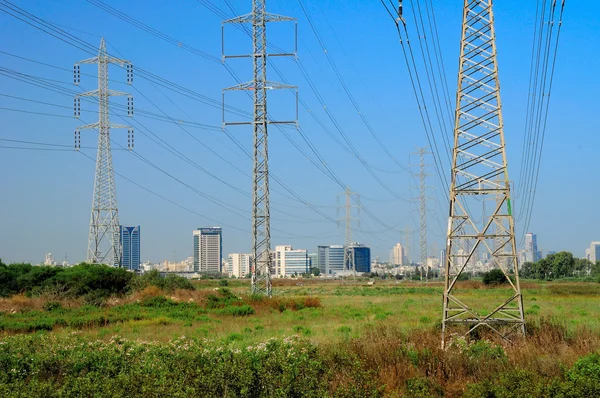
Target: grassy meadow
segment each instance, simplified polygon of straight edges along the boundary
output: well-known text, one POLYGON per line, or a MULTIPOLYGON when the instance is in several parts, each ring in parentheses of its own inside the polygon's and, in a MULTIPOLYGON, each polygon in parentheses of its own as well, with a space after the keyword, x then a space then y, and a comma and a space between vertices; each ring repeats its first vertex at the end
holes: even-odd
MULTIPOLYGON (((527 337, 508 344, 492 336, 478 341, 456 338, 445 351, 440 348, 440 326, 442 287, 440 282, 378 281, 369 286, 366 279, 334 280, 274 280, 274 299, 249 296, 249 281, 230 280, 226 287, 218 280, 195 281, 195 290, 173 289, 167 292, 153 285, 126 295, 114 296, 97 306, 88 305, 81 299, 17 295, 0 300, 0 394, 4 396, 160 396, 383 396, 446 397, 600 396, 600 284, 571 282, 522 282, 528 332, 527 337)), ((463 296, 480 308, 493 308, 508 292, 502 287, 489 288, 477 281, 464 281, 459 286, 463 296)))

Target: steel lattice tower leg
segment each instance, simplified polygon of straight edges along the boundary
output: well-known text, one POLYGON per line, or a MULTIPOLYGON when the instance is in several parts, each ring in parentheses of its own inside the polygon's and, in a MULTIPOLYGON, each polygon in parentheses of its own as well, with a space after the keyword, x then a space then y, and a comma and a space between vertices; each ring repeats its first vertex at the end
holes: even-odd
MULTIPOLYGON (((224 21, 224 23, 250 23, 252 27, 253 52, 250 56, 253 61, 253 80, 224 90, 245 90, 252 91, 254 107, 253 119, 251 123, 240 122, 228 123, 224 121, 225 125, 253 124, 253 189, 252 222, 253 255, 252 266, 252 294, 263 294, 269 297, 272 295, 271 276, 272 264, 270 234, 270 208, 269 185, 268 152, 268 125, 274 121, 269 120, 267 109, 267 90, 276 89, 296 89, 296 87, 271 82, 267 81, 267 59, 269 55, 295 56, 295 53, 285 54, 267 54, 267 22, 293 21, 293 18, 266 13, 266 0, 252 0, 252 13, 224 21)), ((279 124, 293 124, 297 121, 283 122, 278 121, 279 124)))
MULTIPOLYGON (((108 70, 111 63, 127 67, 127 82, 132 83, 132 65, 127 61, 108 56, 104 39, 102 39, 97 57, 78 62, 75 66, 75 73, 74 80, 75 84, 80 84, 80 64, 98 64, 98 86, 96 90, 77 95, 75 99, 75 116, 80 117, 80 103, 81 97, 97 97, 99 109, 99 120, 95 123, 79 127, 75 133, 75 148, 80 149, 80 129, 96 129, 98 133, 98 143, 94 186, 87 255, 87 262, 119 266, 121 261, 120 228, 111 149, 110 128, 129 128, 128 140, 129 149, 133 149, 133 130, 128 126, 111 124, 109 120, 109 97, 128 94, 108 89, 108 70)), ((128 95, 128 115, 133 116, 133 99, 128 95)))
POLYGON ((445 286, 443 300, 442 333, 442 347, 446 342, 448 328, 453 325, 467 325, 470 332, 482 327, 490 328, 506 340, 516 331, 525 332, 522 298, 519 281, 514 222, 511 206, 510 182, 508 175, 500 93, 492 0, 464 0, 461 48, 455 120, 453 160, 450 193, 450 211, 447 238, 447 250, 445 262, 445 286), (469 266, 481 246, 491 255, 493 266, 502 270, 510 286, 510 295, 485 315, 458 297, 457 281, 460 274, 469 266), (485 222, 481 225, 478 216, 469 210, 477 207, 475 199, 479 194, 483 198, 497 199, 490 214, 481 214, 485 222))

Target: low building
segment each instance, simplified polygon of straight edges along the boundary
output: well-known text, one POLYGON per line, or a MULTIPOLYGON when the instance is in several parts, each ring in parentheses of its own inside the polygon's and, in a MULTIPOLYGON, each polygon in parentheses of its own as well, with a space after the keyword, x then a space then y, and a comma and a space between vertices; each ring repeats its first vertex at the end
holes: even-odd
POLYGON ((252 258, 252 254, 233 253, 228 255, 226 270, 225 268, 223 273, 227 273, 229 277, 244 278, 250 273, 251 267, 252 258))
POLYGON ((287 277, 304 274, 310 272, 310 262, 307 251, 303 249, 293 249, 293 247, 289 245, 276 246, 275 253, 275 275, 279 277, 287 277))

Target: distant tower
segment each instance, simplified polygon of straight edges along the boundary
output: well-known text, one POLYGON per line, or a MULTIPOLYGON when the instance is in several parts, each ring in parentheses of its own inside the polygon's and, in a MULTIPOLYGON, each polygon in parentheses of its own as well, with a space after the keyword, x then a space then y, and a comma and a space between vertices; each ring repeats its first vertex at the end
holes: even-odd
POLYGON ((450 215, 448 225, 442 324, 442 347, 446 342, 446 334, 450 325, 468 325, 468 333, 477 329, 488 329, 508 340, 514 332, 525 333, 523 306, 518 273, 518 265, 511 200, 510 181, 508 177, 505 142, 503 128, 492 0, 464 0, 461 48, 456 106, 454 141, 450 195, 450 215), (474 259, 479 248, 484 248, 490 256, 493 266, 502 270, 511 288, 509 297, 501 298, 494 307, 483 310, 465 296, 461 296, 456 284, 460 275, 474 259), (480 210, 476 197, 496 199, 496 204, 489 214, 475 213, 480 210), (482 226, 479 217, 486 218, 482 226))
POLYGON ((423 278, 423 271, 425 268, 425 278, 427 281, 429 268, 427 265, 428 252, 427 235, 427 192, 426 179, 429 175, 426 171, 425 155, 429 154, 427 146, 423 148, 417 148, 418 152, 415 153, 419 155, 419 172, 415 175, 419 177, 419 201, 420 223, 420 251, 421 275, 420 273, 421 281, 423 278))
POLYGON ((128 115, 133 116, 133 98, 125 93, 108 89, 108 79, 109 63, 127 67, 127 83, 131 85, 133 78, 133 67, 129 61, 119 59, 108 55, 104 39, 101 39, 100 49, 97 57, 78 62, 74 68, 74 82, 77 86, 80 82, 80 64, 98 64, 98 89, 75 96, 74 116, 80 118, 80 107, 81 97, 96 97, 99 105, 99 122, 82 126, 75 130, 75 148, 79 151, 81 142, 80 135, 81 129, 96 129, 98 133, 98 144, 93 199, 88 243, 87 258, 87 263, 100 263, 120 266, 121 254, 120 233, 116 191, 111 151, 110 128, 128 128, 128 148, 133 150, 133 129, 129 126, 113 124, 109 120, 109 96, 128 96, 128 115))
MULTIPOLYGON (((353 219, 352 214, 352 208, 357 206, 357 211, 360 215, 360 196, 356 192, 352 192, 349 188, 346 188, 345 193, 345 203, 343 206, 339 206, 338 209, 343 207, 345 215, 344 217, 345 227, 344 256, 344 269, 351 270, 356 274, 356 266, 353 246, 354 244, 352 237, 352 223, 353 219), (357 204, 353 205, 351 200, 354 195, 357 204)), ((338 226, 340 221, 338 220, 338 226)))
POLYGON ((250 57, 253 61, 253 80, 224 90, 243 90, 252 93, 254 106, 253 118, 251 122, 222 122, 226 125, 252 124, 253 128, 254 145, 253 150, 253 198, 252 221, 253 254, 252 261, 252 293, 265 295, 270 297, 272 293, 271 276, 272 260, 270 234, 270 202, 268 156, 268 135, 267 128, 270 123, 286 124, 295 124, 296 121, 284 122, 271 120, 268 115, 267 108, 267 91, 273 89, 296 89, 296 87, 274 83, 267 80, 267 58, 274 55, 283 56, 295 56, 295 52, 290 54, 275 54, 267 52, 267 22, 295 21, 292 18, 266 13, 266 0, 252 0, 252 13, 224 21, 223 24, 236 23, 250 23, 252 27, 253 51, 251 55, 244 55, 227 56, 223 54, 224 58, 250 57))

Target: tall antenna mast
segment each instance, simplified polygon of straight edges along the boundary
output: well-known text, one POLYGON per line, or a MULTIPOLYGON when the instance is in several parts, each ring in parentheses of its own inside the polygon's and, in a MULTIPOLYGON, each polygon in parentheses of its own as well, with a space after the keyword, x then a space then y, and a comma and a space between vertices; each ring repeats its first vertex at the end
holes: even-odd
MULTIPOLYGON (((223 40, 223 59, 248 57, 253 59, 253 80, 224 90, 244 90, 253 93, 254 112, 252 122, 227 122, 223 120, 224 126, 233 125, 252 124, 254 143, 253 150, 253 192, 252 225, 253 253, 251 272, 252 276, 252 293, 272 296, 271 273, 270 209, 268 155, 268 125, 273 123, 284 124, 296 124, 298 120, 290 121, 274 121, 269 118, 267 111, 267 90, 276 89, 297 89, 296 87, 271 82, 267 80, 267 57, 272 56, 296 56, 296 48, 293 53, 275 54, 267 53, 267 22, 295 21, 295 19, 278 15, 266 13, 266 0, 252 0, 252 13, 224 21, 223 24, 238 23, 250 23, 252 26, 253 54, 225 56, 225 44, 223 40)), ((223 102, 223 119, 225 107, 223 102)))
POLYGON ((467 325, 469 333, 481 328, 488 328, 508 340, 514 332, 525 333, 522 297, 519 283, 517 254, 511 200, 503 125, 492 0, 464 0, 461 48, 456 108, 450 199, 450 215, 448 224, 442 326, 442 347, 446 342, 447 329, 454 325, 467 325), (483 248, 491 257, 491 265, 502 270, 511 288, 507 297, 498 301, 498 305, 485 311, 471 307, 467 302, 467 296, 461 297, 457 282, 458 278, 473 261, 479 248, 483 248), (480 214, 485 220, 482 226, 479 221, 477 197, 496 199, 494 208, 487 214, 480 214))
POLYGON ((80 64, 98 64, 98 89, 77 95, 74 101, 74 116, 79 119, 81 112, 81 97, 97 97, 99 109, 99 117, 98 122, 78 127, 75 131, 75 149, 79 151, 81 144, 80 133, 82 129, 94 129, 98 131, 98 144, 94 188, 87 253, 87 262, 121 266, 121 246, 119 236, 119 222, 116 191, 112 159, 110 133, 110 128, 128 128, 128 148, 133 150, 133 130, 131 126, 114 124, 109 122, 109 97, 114 96, 128 96, 128 115, 133 117, 133 98, 129 94, 108 89, 108 80, 109 64, 116 64, 127 69, 127 83, 131 84, 133 80, 133 65, 128 61, 116 58, 107 54, 105 41, 102 37, 100 45, 98 56, 78 62, 74 67, 74 84, 80 85, 80 64))

